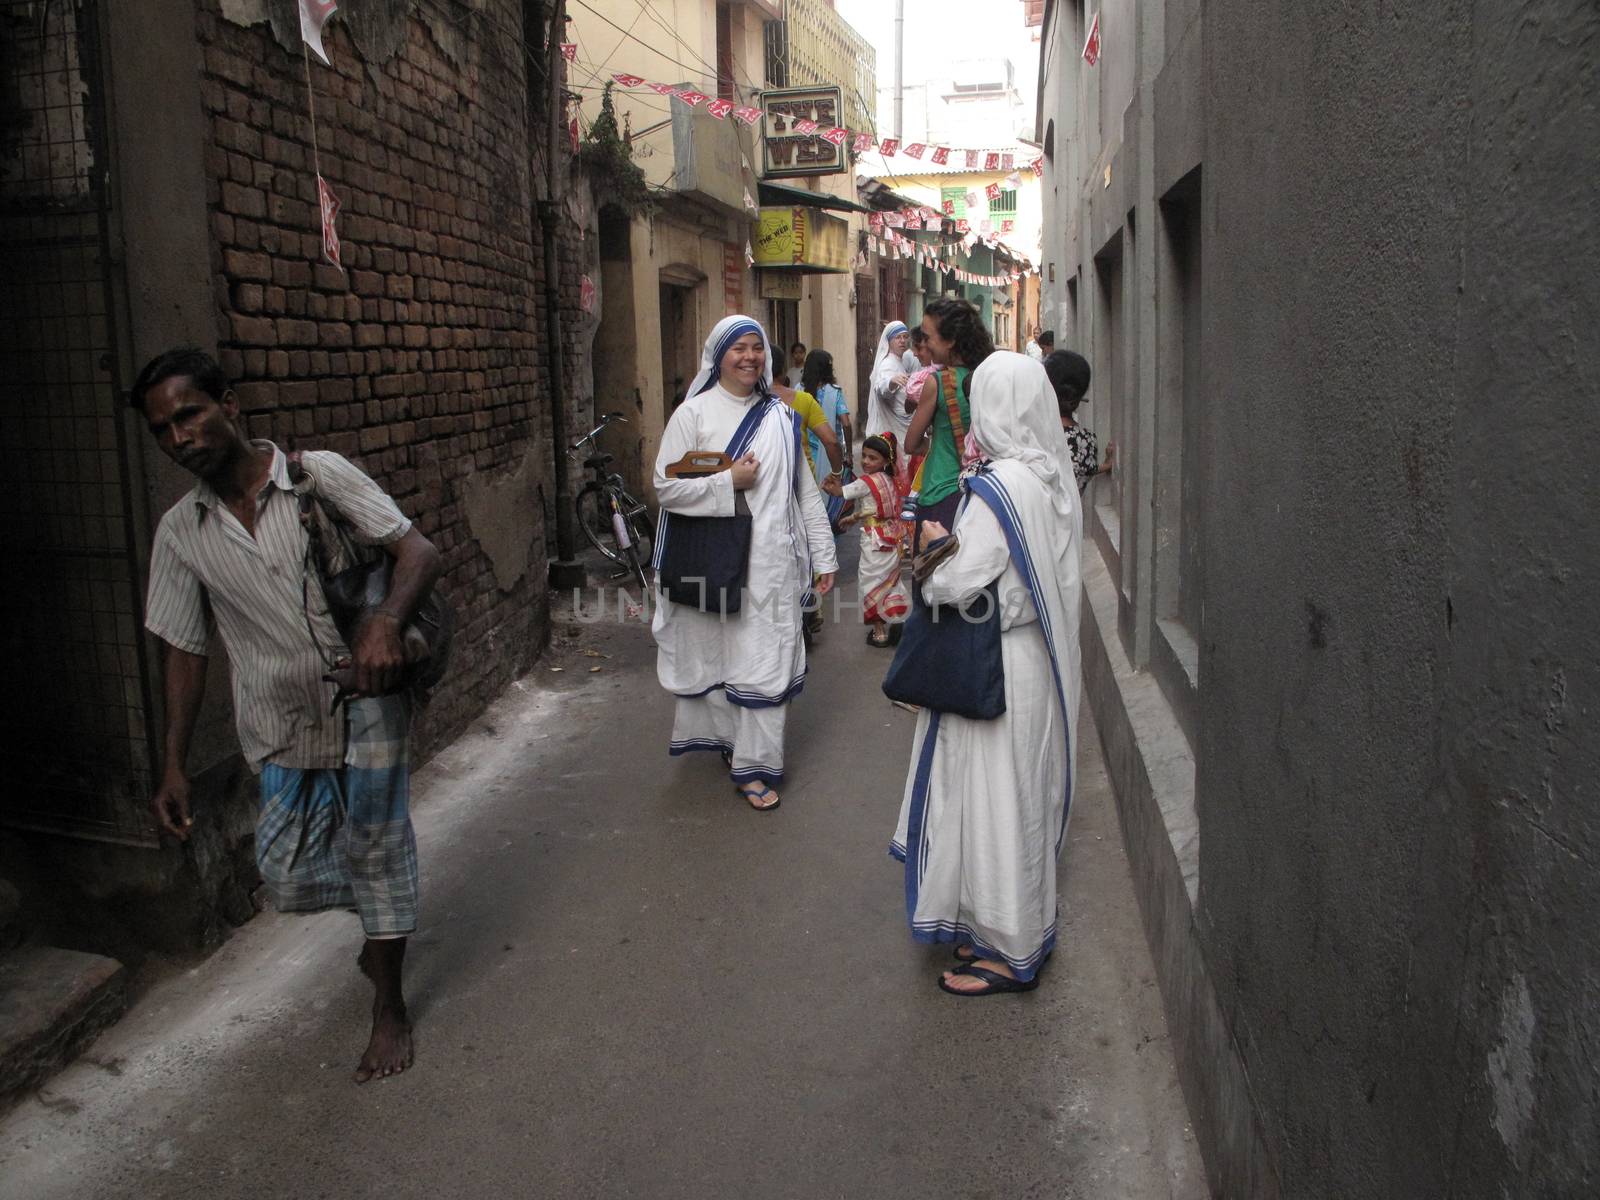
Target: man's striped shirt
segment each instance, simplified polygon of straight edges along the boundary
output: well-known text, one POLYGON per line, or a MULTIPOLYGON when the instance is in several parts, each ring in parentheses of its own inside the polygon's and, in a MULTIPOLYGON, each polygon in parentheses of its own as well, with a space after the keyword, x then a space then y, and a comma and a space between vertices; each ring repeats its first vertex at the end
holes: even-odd
MULTIPOLYGON (((176 648, 197 655, 206 655, 209 621, 214 620, 232 667, 232 689, 238 734, 245 757, 257 772, 265 762, 296 768, 336 768, 344 762, 345 719, 328 714, 334 687, 321 681, 329 660, 349 653, 331 619, 311 562, 284 453, 270 442, 253 443, 274 453, 270 477, 258 495, 254 538, 203 480, 163 516, 155 536, 146 606, 146 628, 176 648)), ((317 494, 353 528, 358 539, 377 546, 397 541, 410 529, 410 522, 377 484, 344 457, 330 451, 307 451, 303 463, 316 482, 317 494)))

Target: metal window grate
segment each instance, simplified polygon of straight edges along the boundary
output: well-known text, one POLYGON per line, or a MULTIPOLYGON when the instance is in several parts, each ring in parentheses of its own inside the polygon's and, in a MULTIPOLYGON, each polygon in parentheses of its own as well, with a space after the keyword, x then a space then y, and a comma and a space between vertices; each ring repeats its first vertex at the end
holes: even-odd
POLYGON ((0 622, 11 679, 0 708, 8 735, 0 759, 9 782, 0 817, 6 824, 142 843, 151 841, 143 809, 152 773, 148 683, 131 528, 127 450, 115 375, 116 351, 107 238, 109 169, 100 92, 98 14, 92 0, 0 0, 0 261, 0 521, 0 548, 10 569, 0 596, 0 622))

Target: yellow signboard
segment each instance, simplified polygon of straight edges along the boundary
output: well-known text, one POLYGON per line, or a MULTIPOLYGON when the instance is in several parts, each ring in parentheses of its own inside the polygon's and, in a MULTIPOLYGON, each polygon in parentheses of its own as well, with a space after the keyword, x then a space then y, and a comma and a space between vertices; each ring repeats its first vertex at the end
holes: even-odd
POLYGON ((753 252, 756 267, 809 267, 816 271, 847 272, 850 268, 848 225, 845 221, 814 208, 801 206, 789 208, 765 207, 760 209, 753 252))

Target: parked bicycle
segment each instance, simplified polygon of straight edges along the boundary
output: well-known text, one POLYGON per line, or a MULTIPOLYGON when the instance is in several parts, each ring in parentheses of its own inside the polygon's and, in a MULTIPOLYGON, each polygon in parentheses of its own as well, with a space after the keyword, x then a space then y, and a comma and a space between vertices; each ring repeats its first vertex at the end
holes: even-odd
POLYGON ((633 577, 647 594, 649 589, 644 566, 650 560, 654 531, 645 505, 629 494, 620 475, 607 470, 615 455, 599 451, 595 438, 613 423, 628 423, 620 412, 605 414, 600 424, 570 447, 569 454, 576 457, 587 447, 589 452, 582 459, 584 467, 592 473, 575 498, 576 518, 585 536, 592 546, 608 559, 623 568, 618 574, 633 577))

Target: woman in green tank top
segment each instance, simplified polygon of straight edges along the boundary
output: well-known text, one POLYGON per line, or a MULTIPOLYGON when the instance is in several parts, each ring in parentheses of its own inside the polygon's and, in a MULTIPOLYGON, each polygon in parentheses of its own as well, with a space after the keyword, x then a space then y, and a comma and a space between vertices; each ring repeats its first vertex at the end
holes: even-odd
POLYGON ((959 477, 962 466, 962 444, 971 420, 967 384, 970 372, 994 351, 994 345, 977 309, 964 299, 939 299, 926 306, 922 321, 937 370, 927 378, 908 432, 907 448, 917 448, 925 433, 931 435, 918 489, 918 526, 925 519, 935 519, 950 528, 959 499, 959 477), (946 392, 946 367, 953 368, 952 395, 946 392), (952 407, 959 422, 959 430, 952 422, 952 407))

